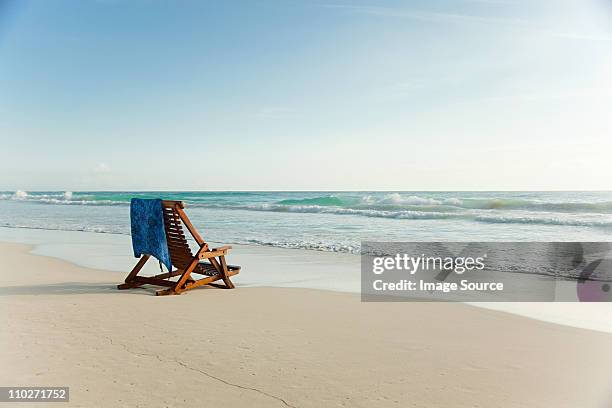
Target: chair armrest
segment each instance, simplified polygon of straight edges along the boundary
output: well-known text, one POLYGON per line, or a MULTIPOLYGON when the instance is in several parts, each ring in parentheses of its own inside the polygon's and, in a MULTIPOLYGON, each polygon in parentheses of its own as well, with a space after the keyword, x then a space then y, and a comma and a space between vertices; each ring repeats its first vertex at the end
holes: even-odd
POLYGON ((207 251, 203 251, 198 254, 199 259, 207 259, 226 255, 227 251, 232 247, 221 247, 223 248, 218 248, 207 251))
POLYGON ((216 248, 212 248, 211 251, 226 251, 232 249, 232 247, 231 245, 227 245, 225 246, 224 246, 216 248))

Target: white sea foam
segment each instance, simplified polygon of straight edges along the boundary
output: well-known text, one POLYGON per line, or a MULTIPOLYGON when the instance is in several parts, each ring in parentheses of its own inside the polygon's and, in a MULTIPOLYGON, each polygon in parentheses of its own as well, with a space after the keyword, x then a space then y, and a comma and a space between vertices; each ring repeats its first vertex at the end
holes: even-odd
POLYGON ((107 200, 100 200, 90 199, 86 197, 76 196, 80 198, 75 200, 73 193, 69 191, 53 194, 29 194, 26 192, 20 190, 12 194, 0 194, 0 200, 4 200, 25 201, 31 203, 67 205, 80 205, 103 206, 129 206, 129 201, 107 200))
POLYGON ((354 244, 354 245, 320 241, 314 242, 308 242, 296 240, 297 241, 267 240, 250 239, 237 243, 242 244, 252 244, 260 246, 265 246, 290 249, 297 249, 312 250, 328 252, 348 253, 359 254, 361 249, 360 244, 354 244))
MULTIPOLYGON (((439 211, 397 210, 366 209, 307 205, 303 206, 295 205, 291 206, 271 204, 250 205, 243 209, 258 211, 309 213, 347 215, 394 219, 419 220, 459 219, 486 223, 527 224, 535 224, 569 226, 604 227, 612 227, 612 217, 607 215, 587 214, 543 213, 539 214, 522 211, 509 215, 500 213, 486 214, 484 210, 467 210, 451 212, 439 211)), ((244 208, 236 206, 236 210, 244 208)))
POLYGON ((29 225, 17 223, 11 223, 1 222, 0 227, 5 228, 18 229, 35 230, 58 231, 88 232, 106 234, 110 234, 129 235, 129 232, 119 227, 111 228, 113 227, 95 226, 63 225, 55 224, 57 225, 47 225, 43 226, 39 225, 29 225))
POLYGON ((386 204, 409 205, 440 205, 441 201, 435 199, 429 198, 425 198, 413 195, 406 197, 403 196, 398 193, 393 193, 387 195, 377 202, 377 204, 386 204))
POLYGON ((491 216, 487 215, 475 216, 475 220, 480 222, 493 223, 522 224, 536 224, 547 225, 570 226, 599 227, 612 227, 612 221, 609 217, 601 218, 589 217, 584 215, 580 217, 567 215, 561 216, 556 216, 552 215, 546 216, 522 215, 515 216, 501 215, 497 215, 491 216))
POLYGON ((23 200, 27 198, 28 196, 27 192, 21 190, 17 190, 14 194, 12 198, 18 200, 23 200))
MULTIPOLYGON (((521 210, 539 212, 581 213, 612 214, 612 200, 576 201, 546 201, 538 198, 498 197, 430 197, 412 194, 390 193, 379 195, 353 193, 353 196, 329 195, 301 198, 284 199, 274 202, 252 203, 240 196, 230 200, 212 201, 204 200, 193 194, 183 198, 189 205, 199 207, 279 211, 327 212, 326 208, 335 208, 356 210, 417 211, 438 211, 487 210, 510 211, 521 210)), ((120 200, 112 194, 74 194, 70 191, 51 193, 29 193, 19 190, 12 194, 0 194, 0 199, 16 199, 53 204, 70 204, 95 205, 129 205, 130 193, 124 193, 120 200)), ((203 196, 213 193, 202 193, 203 196)), ((140 193, 134 193, 135 197, 140 193)))
MULTIPOLYGON (((391 193, 382 194, 344 195, 339 194, 300 197, 266 202, 250 202, 239 195, 230 199, 205 201, 193 194, 185 198, 189 207, 219 209, 354 216, 406 220, 459 220, 493 224, 521 224, 570 226, 604 228, 612 227, 612 201, 546 201, 539 198, 524 198, 511 196, 478 198, 470 197, 430 197, 414 194, 391 193)), ((19 190, 13 193, 0 194, 0 200, 8 200, 57 205, 110 206, 128 206, 130 194, 101 193, 75 194, 70 191, 39 193, 29 193, 19 190)))

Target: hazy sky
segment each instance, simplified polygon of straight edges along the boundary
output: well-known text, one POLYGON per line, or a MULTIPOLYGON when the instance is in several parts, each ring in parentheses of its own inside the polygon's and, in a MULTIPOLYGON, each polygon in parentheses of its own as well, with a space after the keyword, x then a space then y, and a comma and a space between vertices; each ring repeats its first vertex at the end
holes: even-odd
POLYGON ((316 1, 70 1, 0 1, 0 190, 109 190, 178 189, 203 190, 359 189, 446 190, 612 189, 612 1, 601 0, 316 1))

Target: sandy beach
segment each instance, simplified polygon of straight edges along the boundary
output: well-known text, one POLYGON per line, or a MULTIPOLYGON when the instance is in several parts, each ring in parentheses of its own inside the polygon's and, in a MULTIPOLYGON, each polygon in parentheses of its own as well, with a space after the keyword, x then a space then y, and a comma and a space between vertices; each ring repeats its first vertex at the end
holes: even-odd
POLYGON ((334 1, 0 0, 0 407, 184 408, 612 408, 612 163, 608 154, 612 149, 612 2, 603 0, 559 1, 472 0, 464 1, 334 1))
POLYGON ((3 261, 0 310, 5 329, 1 333, 0 384, 8 386, 45 385, 70 386, 70 406, 135 406, 320 407, 327 406, 368 407, 610 407, 612 403, 609 368, 612 363, 612 335, 562 326, 462 304, 423 303, 361 304, 358 295, 308 289, 276 288, 198 289, 182 296, 154 297, 151 289, 116 291, 115 286, 122 274, 85 268, 57 259, 30 254, 29 245, 1 243, 0 257, 3 261))

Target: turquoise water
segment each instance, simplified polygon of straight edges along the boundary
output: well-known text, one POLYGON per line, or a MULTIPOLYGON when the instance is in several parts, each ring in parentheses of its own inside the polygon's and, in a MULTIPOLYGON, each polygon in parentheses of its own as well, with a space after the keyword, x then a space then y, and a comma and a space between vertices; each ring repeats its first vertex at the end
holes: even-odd
POLYGON ((338 252, 359 253, 361 240, 393 241, 612 241, 612 192, 145 192, 38 192, 10 191, 0 193, 0 226, 12 228, 28 228, 122 234, 129 234, 129 200, 133 197, 156 197, 186 201, 190 218, 208 240, 216 242, 246 244, 338 252))

